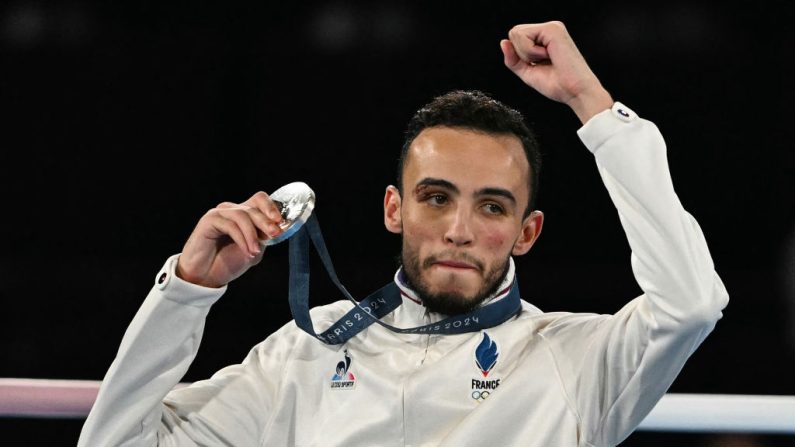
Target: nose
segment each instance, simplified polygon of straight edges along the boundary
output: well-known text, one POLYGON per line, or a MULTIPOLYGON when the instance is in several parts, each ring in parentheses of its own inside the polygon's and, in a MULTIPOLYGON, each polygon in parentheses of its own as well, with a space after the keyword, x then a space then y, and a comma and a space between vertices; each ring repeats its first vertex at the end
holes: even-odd
POLYGON ((458 208, 450 217, 451 219, 445 234, 445 242, 457 246, 464 246, 471 245, 474 239, 474 234, 472 230, 471 214, 465 209, 458 208))

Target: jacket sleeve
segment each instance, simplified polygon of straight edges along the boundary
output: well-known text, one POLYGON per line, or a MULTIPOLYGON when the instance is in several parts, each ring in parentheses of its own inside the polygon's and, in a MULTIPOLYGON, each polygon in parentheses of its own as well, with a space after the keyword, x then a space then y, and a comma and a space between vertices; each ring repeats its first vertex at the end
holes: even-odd
MULTIPOLYGON (((242 364, 222 370, 213 384, 195 384, 195 392, 180 391, 191 398, 184 408, 163 404, 164 398, 180 381, 195 357, 201 340, 206 317, 212 304, 225 292, 225 288, 211 289, 188 283, 175 276, 174 271, 178 254, 168 260, 158 276, 155 284, 125 333, 116 357, 103 380, 97 399, 82 429, 77 446, 113 446, 130 445, 141 446, 164 445, 190 445, 207 440, 223 438, 226 427, 218 427, 211 418, 197 411, 214 395, 228 396, 229 390, 239 393, 251 385, 252 370, 257 370, 257 359, 250 358, 242 364)), ((254 393, 246 405, 256 406, 261 404, 254 393)), ((233 428, 239 428, 248 421, 241 421, 233 428)), ((240 435, 253 433, 253 428, 240 435)))
POLYGON ((668 389, 688 358, 714 327, 728 301, 728 295, 716 272, 702 232, 693 217, 684 210, 674 190, 668 167, 664 140, 654 124, 641 118, 621 103, 615 103, 613 107, 595 116, 578 131, 580 138, 595 157, 598 170, 617 211, 631 249, 631 265, 636 280, 644 293, 613 315, 577 319, 575 324, 552 327, 545 336, 559 362, 562 380, 580 420, 586 445, 614 445, 622 441, 635 429, 668 389))

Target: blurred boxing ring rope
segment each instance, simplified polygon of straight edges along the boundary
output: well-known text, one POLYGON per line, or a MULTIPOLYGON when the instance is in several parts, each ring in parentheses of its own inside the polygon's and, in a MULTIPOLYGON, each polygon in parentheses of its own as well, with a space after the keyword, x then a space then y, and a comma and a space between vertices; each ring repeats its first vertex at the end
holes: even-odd
MULTIPOLYGON (((780 434, 795 433, 795 396, 761 395, 679 394, 666 394, 637 430, 690 432, 776 433, 780 434)), ((100 385, 100 381, 0 378, 0 417, 13 418, 82 418, 86 417, 96 397, 100 385)))

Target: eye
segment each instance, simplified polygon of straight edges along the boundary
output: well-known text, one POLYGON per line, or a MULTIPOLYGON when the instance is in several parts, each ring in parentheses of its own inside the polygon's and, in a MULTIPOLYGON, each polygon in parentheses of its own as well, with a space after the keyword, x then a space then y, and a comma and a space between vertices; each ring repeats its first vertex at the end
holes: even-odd
POLYGON ((426 200, 432 205, 440 206, 446 204, 448 200, 447 196, 440 194, 436 193, 438 194, 432 194, 428 196, 426 200))
POLYGON ((505 213, 505 211, 502 206, 499 205, 495 203, 488 203, 483 205, 483 207, 485 211, 489 214, 496 215, 501 215, 505 213))

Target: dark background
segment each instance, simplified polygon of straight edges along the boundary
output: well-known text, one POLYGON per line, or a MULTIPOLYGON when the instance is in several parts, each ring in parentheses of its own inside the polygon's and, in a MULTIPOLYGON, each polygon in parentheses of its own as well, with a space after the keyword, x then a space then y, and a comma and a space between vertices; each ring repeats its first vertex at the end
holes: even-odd
MULTIPOLYGON (((260 2, 242 5, 184 2, 10 1, 0 5, 0 166, 3 245, 0 254, 0 377, 100 380, 115 356, 120 339, 167 256, 178 252, 200 215, 221 201, 243 201, 258 189, 270 192, 296 179, 309 183, 318 195, 317 214, 342 281, 359 298, 391 279, 400 239, 382 229, 383 188, 392 181, 404 127, 412 112, 435 95, 454 89, 480 89, 521 110, 538 133, 545 155, 538 204, 547 216, 543 235, 529 255, 517 260, 524 298, 544 309, 612 313, 640 291, 631 274, 627 242, 590 156, 575 135, 579 123, 572 111, 533 92, 504 67, 498 43, 516 23, 564 20, 592 68, 615 97, 658 125, 667 139, 672 176, 682 203, 700 223, 732 300, 717 328, 686 365, 670 392, 689 393, 795 394, 795 206, 795 153, 788 135, 793 122, 792 2, 745 2, 731 6, 702 2, 622 3, 488 2, 260 2)), ((286 303, 287 243, 269 249, 264 261, 232 285, 208 318, 204 342, 184 381, 198 380, 242 359, 250 348, 291 318, 286 303)), ((75 445, 83 420, 0 419, 4 441, 26 439, 25 445, 75 445)), ((621 445, 727 445, 740 437, 638 432, 621 445)), ((315 269, 313 305, 340 299, 321 270, 315 269)), ((748 445, 793 445, 793 435, 747 437, 748 445)))

